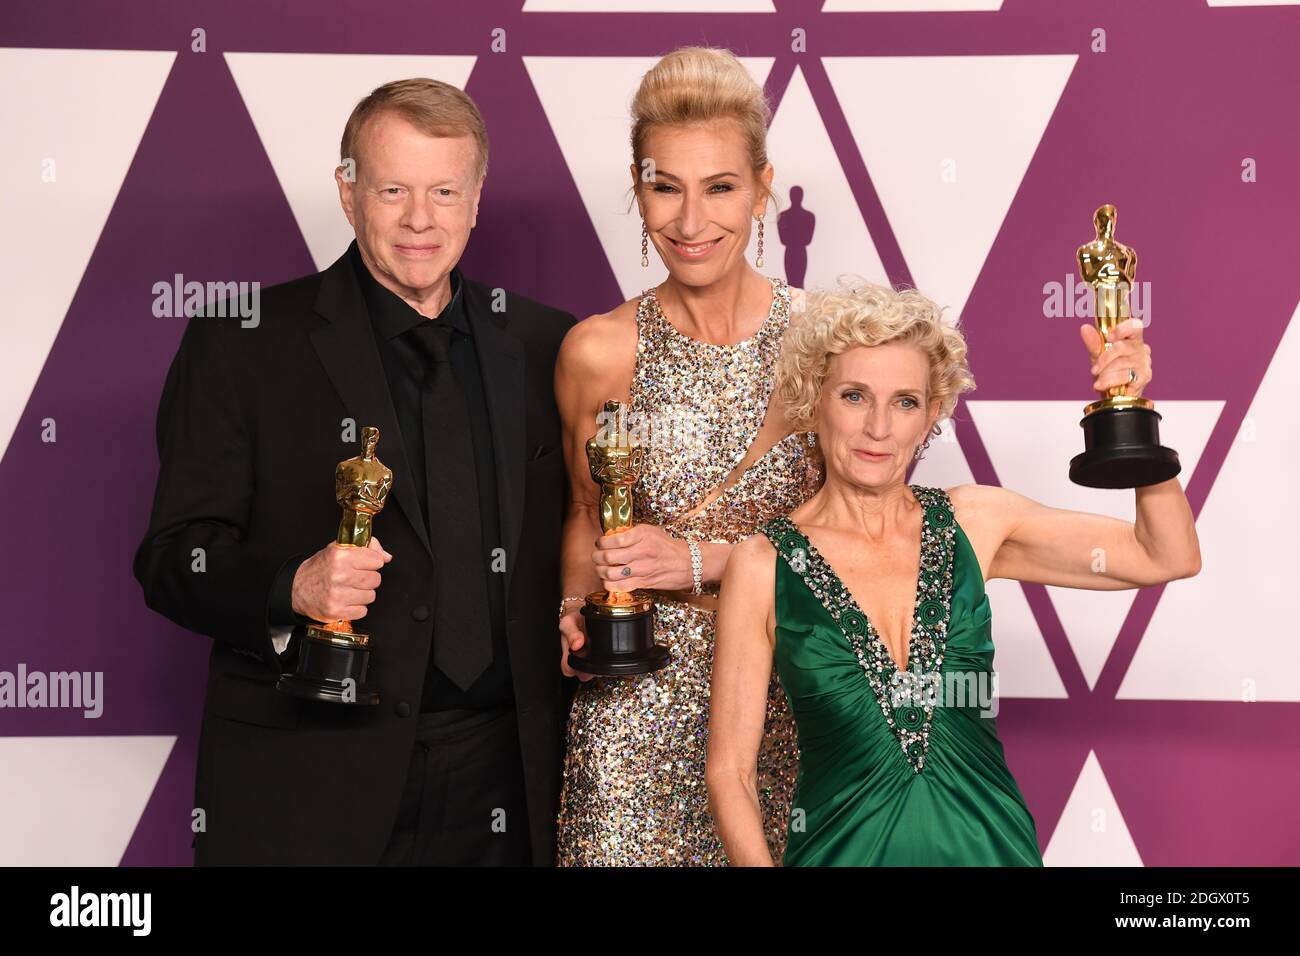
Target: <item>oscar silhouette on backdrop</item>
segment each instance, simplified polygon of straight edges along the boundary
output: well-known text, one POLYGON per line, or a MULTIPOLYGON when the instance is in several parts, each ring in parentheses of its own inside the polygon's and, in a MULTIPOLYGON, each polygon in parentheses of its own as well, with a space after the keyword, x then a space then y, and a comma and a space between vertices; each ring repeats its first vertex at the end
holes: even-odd
POLYGON ((792 286, 801 288, 804 284, 807 268, 807 249, 811 242, 815 228, 815 215, 801 205, 804 194, 803 187, 796 185, 790 188, 791 206, 778 215, 778 235, 785 248, 785 264, 786 280, 792 286))

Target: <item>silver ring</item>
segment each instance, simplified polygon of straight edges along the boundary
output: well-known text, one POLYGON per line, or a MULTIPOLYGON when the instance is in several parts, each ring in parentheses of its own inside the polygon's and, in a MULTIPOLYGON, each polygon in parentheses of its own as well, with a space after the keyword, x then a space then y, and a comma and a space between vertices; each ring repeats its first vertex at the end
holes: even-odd
POLYGON ((1137 374, 1135 369, 1131 368, 1129 370, 1129 379, 1128 384, 1131 385, 1135 383, 1137 379, 1137 374))
POLYGON ((621 576, 626 577, 630 576, 632 573, 630 566, 624 565, 620 572, 621 576))

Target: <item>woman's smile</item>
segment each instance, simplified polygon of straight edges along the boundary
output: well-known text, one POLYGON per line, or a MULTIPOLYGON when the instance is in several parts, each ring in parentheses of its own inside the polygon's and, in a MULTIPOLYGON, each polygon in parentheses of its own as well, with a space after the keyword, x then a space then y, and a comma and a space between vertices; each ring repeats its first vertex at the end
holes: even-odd
POLYGON ((722 241, 721 237, 698 243, 689 244, 666 236, 672 247, 682 258, 693 261, 707 257, 722 241))

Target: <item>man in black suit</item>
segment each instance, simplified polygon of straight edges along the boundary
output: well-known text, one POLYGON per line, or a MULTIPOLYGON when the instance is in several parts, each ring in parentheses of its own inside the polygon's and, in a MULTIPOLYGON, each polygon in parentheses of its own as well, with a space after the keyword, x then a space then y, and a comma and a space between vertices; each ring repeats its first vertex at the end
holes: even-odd
POLYGON ((191 318, 164 385, 157 424, 160 470, 150 525, 133 563, 148 605, 182 626, 214 638, 198 756, 196 863, 551 865, 569 687, 561 678, 556 653, 559 547, 566 478, 552 384, 556 352, 573 316, 465 278, 456 267, 475 221, 487 162, 487 136, 475 104, 461 91, 435 80, 415 79, 385 84, 360 102, 347 123, 336 179, 356 241, 324 272, 263 291, 255 324, 210 314, 191 318), (379 706, 306 701, 276 690, 277 677, 293 668, 307 622, 357 619, 373 641, 368 684, 380 692, 379 706), (367 549, 331 542, 340 518, 332 481, 336 464, 357 454, 362 426, 379 427, 378 457, 394 472, 393 490, 367 549))

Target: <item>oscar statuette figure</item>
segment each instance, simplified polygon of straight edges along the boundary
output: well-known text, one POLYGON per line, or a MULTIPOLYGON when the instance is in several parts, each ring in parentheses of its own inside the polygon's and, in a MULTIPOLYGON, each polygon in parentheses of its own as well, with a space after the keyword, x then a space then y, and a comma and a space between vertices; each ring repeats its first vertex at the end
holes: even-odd
MULTIPOLYGON (((669 658, 668 648, 654 642, 654 603, 652 591, 637 588, 630 592, 611 587, 588 594, 581 612, 585 622, 586 642, 580 650, 570 653, 570 665, 577 671, 600 676, 630 676, 656 671, 667 665, 669 658)), ((633 526, 632 490, 643 467, 644 449, 633 445, 627 431, 627 404, 608 400, 603 409, 604 427, 586 445, 591 477, 601 486, 600 507, 602 530, 605 535, 620 534, 633 526)))
MULTIPOLYGON (((1179 474, 1181 467, 1177 452, 1160 444, 1158 424, 1161 418, 1152 401, 1144 397, 1127 395, 1124 384, 1106 389, 1104 398, 1087 405, 1080 423, 1084 431, 1085 451, 1071 459, 1069 476, 1072 482, 1087 487, 1113 489, 1137 488, 1165 481, 1179 474)), ((1137 252, 1115 240, 1116 209, 1107 203, 1097 209, 1094 217, 1095 239, 1077 249, 1078 270, 1083 281, 1092 287, 1095 322, 1107 349, 1111 345, 1106 338, 1111 329, 1129 319, 1129 293, 1134 284, 1137 252)))
MULTIPOLYGON (((365 705, 379 703, 379 693, 367 684, 372 637, 353 630, 348 620, 309 624, 300 646, 295 672, 282 674, 276 686, 280 691, 302 698, 321 701, 365 705)), ((363 451, 361 455, 338 463, 335 474, 335 497, 343 512, 335 544, 342 547, 367 547, 371 539, 373 517, 381 511, 392 487, 393 474, 374 454, 380 435, 378 427, 364 427, 361 432, 363 451)))

